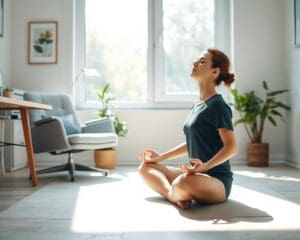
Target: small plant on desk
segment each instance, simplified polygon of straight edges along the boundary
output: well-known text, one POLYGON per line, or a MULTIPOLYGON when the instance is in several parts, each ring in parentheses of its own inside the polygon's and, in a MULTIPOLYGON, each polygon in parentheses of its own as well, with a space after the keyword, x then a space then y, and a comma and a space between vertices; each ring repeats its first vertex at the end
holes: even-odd
POLYGON ((14 90, 11 88, 6 87, 3 91, 3 96, 5 97, 9 97, 10 99, 13 95, 14 90))

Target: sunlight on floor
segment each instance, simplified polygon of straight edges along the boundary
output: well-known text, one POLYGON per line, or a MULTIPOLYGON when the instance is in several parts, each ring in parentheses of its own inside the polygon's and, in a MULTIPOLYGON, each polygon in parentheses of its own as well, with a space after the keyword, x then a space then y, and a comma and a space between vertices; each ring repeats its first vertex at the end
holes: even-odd
POLYGON ((258 184, 255 188, 248 188, 237 185, 233 185, 232 193, 229 201, 220 204, 204 206, 200 206, 196 208, 185 211, 183 211, 170 204, 144 185, 141 181, 136 172, 128 172, 126 176, 114 175, 110 177, 111 181, 88 186, 81 186, 79 190, 74 212, 72 226, 72 231, 77 232, 94 233, 105 232, 174 231, 221 231, 228 230, 232 231, 253 230, 275 230, 299 229, 300 225, 298 219, 299 218, 300 206, 280 197, 281 196, 258 184))
POLYGON ((279 176, 281 177, 270 176, 262 172, 243 171, 234 171, 234 173, 240 175, 255 178, 273 179, 275 180, 292 181, 300 182, 300 178, 296 178, 288 176, 279 176))

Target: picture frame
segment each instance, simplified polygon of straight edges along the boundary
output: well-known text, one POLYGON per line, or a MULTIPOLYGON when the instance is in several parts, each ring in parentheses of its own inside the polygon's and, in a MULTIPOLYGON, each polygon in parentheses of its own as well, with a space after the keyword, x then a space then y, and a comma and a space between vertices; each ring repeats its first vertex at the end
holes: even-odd
POLYGON ((30 21, 28 24, 28 64, 58 64, 58 21, 30 21))
POLYGON ((294 35, 295 46, 297 47, 300 47, 300 0, 294 0, 294 32, 295 30, 294 35))
POLYGON ((3 37, 4 33, 4 0, 0 0, 0 37, 3 37))

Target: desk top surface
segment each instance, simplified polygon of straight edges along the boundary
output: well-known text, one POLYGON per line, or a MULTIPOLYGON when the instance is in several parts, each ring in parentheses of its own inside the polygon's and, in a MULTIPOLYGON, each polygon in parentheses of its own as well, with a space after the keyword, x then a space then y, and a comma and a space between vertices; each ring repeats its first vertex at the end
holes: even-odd
POLYGON ((36 109, 40 109, 51 110, 53 106, 44 104, 28 101, 22 100, 0 96, 0 110, 8 110, 24 108, 36 109))

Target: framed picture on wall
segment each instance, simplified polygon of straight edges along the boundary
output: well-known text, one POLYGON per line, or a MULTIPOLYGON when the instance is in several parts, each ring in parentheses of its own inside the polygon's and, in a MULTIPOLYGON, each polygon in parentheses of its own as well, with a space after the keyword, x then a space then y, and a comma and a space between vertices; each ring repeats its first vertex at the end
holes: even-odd
POLYGON ((28 23, 28 64, 57 64, 58 60, 58 21, 32 21, 28 23))
POLYGON ((4 27, 4 0, 0 0, 0 37, 3 37, 4 27))
POLYGON ((294 0, 294 17, 295 33, 295 45, 296 47, 300 47, 300 0, 294 0))

